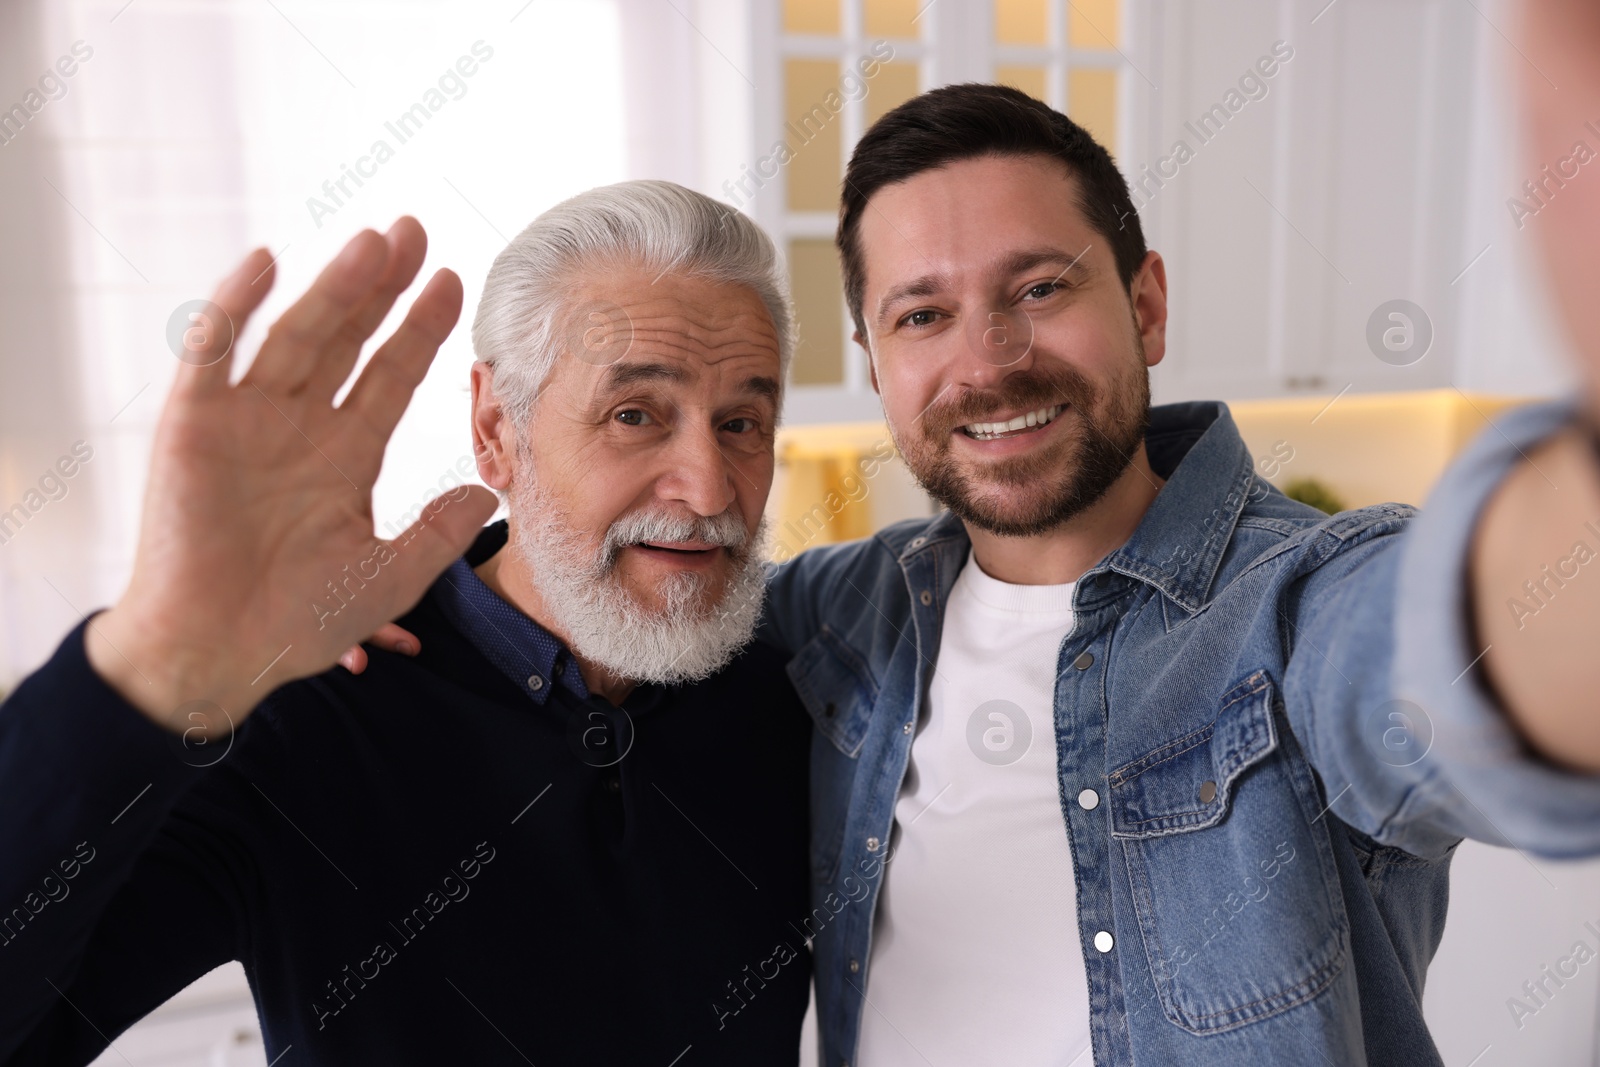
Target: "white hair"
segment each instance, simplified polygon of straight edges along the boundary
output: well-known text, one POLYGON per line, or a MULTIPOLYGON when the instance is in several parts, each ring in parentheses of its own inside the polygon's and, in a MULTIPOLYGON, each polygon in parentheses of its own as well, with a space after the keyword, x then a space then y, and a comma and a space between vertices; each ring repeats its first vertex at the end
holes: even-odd
POLYGON ((668 180, 636 180, 595 188, 568 199, 544 212, 508 244, 488 271, 471 335, 477 358, 493 366, 495 393, 515 425, 525 426, 538 392, 565 346, 565 332, 557 326, 567 312, 572 279, 584 273, 631 265, 654 275, 665 272, 746 286, 760 298, 771 318, 777 336, 781 374, 785 377, 794 346, 794 325, 787 280, 770 237, 745 214, 668 180))

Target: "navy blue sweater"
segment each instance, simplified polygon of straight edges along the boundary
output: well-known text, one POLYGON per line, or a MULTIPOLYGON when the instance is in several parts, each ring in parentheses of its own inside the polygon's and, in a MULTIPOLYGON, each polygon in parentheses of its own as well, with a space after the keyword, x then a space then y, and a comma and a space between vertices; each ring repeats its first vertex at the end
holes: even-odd
POLYGON ((337 670, 281 688, 237 731, 226 753, 187 747, 121 700, 87 665, 80 628, 0 709, 0 1063, 85 1064, 118 1033, 195 978, 227 960, 244 961, 272 1059, 291 1049, 280 1064, 717 1064, 795 1063, 809 985, 809 954, 795 925, 807 915, 806 769, 810 725, 774 649, 753 644, 722 674, 696 686, 641 689, 624 702, 633 733, 626 755, 608 767, 572 743, 572 721, 614 708, 559 689, 537 706, 445 619, 436 589, 401 623, 420 636, 424 652, 416 660, 375 651, 362 677, 337 670))

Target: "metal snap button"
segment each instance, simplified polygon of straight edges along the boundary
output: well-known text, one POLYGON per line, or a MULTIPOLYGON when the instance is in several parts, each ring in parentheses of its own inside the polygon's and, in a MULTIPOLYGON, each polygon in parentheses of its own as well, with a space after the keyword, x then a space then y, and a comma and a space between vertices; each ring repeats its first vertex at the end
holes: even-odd
POLYGON ((1096 808, 1100 801, 1098 793, 1094 789, 1085 788, 1079 794, 1077 799, 1080 807, 1086 810, 1092 810, 1096 808))
POLYGON ((1208 780, 1202 783, 1199 792, 1199 799, 1202 804, 1209 805, 1214 801, 1217 791, 1217 787, 1214 781, 1208 780))
POLYGON ((1088 669, 1094 662, 1094 658, 1091 652, 1085 651, 1077 656, 1073 662, 1073 666, 1080 671, 1088 669))

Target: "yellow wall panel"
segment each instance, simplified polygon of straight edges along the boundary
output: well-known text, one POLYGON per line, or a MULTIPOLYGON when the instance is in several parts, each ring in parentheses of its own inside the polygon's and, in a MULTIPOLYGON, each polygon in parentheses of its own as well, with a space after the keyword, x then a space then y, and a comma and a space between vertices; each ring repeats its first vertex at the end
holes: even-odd
POLYGON ((773 495, 767 506, 772 559, 781 562, 810 547, 866 537, 885 525, 910 517, 929 514, 927 498, 918 490, 905 492, 910 477, 901 464, 885 424, 857 423, 781 428, 776 445, 777 468, 773 495))
POLYGON ((1044 68, 1035 66, 999 65, 996 69, 995 81, 999 84, 1015 87, 1039 100, 1049 102, 1046 73, 1044 68))
POLYGON ((919 28, 923 20, 919 17, 920 5, 918 0, 866 0, 864 11, 865 30, 868 37, 881 38, 915 38, 919 36, 919 28))
POLYGON ((893 62, 880 65, 878 72, 869 84, 869 91, 864 103, 866 123, 869 127, 895 106, 917 95, 920 90, 919 70, 916 63, 893 62))
POLYGON ((836 212, 842 169, 841 129, 844 100, 840 91, 841 69, 836 61, 790 58, 785 61, 785 138, 792 154, 787 170, 789 209, 796 211, 836 212))
POLYGON ((1117 154, 1117 71, 1079 68, 1068 72, 1068 115, 1082 126, 1114 156, 1117 154))
POLYGON ((790 381, 797 385, 837 385, 843 381, 843 299, 841 275, 836 252, 832 240, 797 238, 788 242, 789 269, 800 339, 791 366, 790 381))
POLYGON ((1350 509, 1388 501, 1421 505, 1449 461, 1500 412, 1523 401, 1507 397, 1460 393, 1453 389, 1386 394, 1348 394, 1329 404, 1328 396, 1230 402, 1232 414, 1261 474, 1280 488, 1297 479, 1313 478, 1330 488, 1350 509))
POLYGON ((783 0, 783 23, 785 32, 808 34, 839 35, 840 31, 840 0, 783 0))
POLYGON ((1111 50, 1120 44, 1120 0, 1071 0, 1068 6, 1068 45, 1075 48, 1111 50))
POLYGON ((1048 43, 1048 0, 995 0, 996 42, 1003 44, 1044 45, 1048 43))

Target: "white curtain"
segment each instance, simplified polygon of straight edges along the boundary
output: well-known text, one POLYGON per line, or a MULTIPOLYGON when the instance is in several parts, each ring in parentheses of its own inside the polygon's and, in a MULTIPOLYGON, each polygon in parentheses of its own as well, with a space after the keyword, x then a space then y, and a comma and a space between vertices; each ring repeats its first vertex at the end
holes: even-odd
MULTIPOLYGON (((0 109, 23 106, 25 120, 0 121, 0 547, 0 689, 37 666, 83 613, 114 600, 129 572, 151 434, 176 362, 165 341, 167 318, 181 302, 207 296, 215 280, 255 244, 280 252, 278 288, 239 345, 251 354, 264 328, 354 231, 415 213, 431 233, 427 272, 448 265, 466 282, 468 324, 484 274, 506 241, 546 207, 573 193, 629 175, 623 112, 622 25, 616 0, 509 0, 467 5, 441 0, 390 3, 371 0, 134 0, 9 0, 0 7, 0 109), (55 466, 80 442, 89 460, 55 466)), ((397 433, 374 497, 380 531, 471 467, 467 420, 468 329, 462 325, 448 341, 397 433)))

